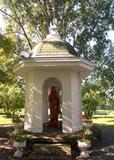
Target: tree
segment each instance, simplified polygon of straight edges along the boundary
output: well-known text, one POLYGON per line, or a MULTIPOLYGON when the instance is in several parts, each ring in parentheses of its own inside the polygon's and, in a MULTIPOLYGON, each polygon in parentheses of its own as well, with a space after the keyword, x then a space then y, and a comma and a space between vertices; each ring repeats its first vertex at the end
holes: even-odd
MULTIPOLYGON (((94 40, 99 46, 103 45, 106 39, 106 33, 109 29, 113 27, 113 0, 94 0, 96 1, 90 0, 81 1, 79 0, 31 0, 33 1, 27 0, 15 0, 17 1, 12 0, 6 1, 8 0, 3 0, 3 9, 0 9, 1 12, 5 14, 10 18, 9 21, 13 23, 13 24, 17 23, 10 29, 16 29, 17 32, 22 31, 22 33, 26 38, 31 49, 32 45, 28 42, 32 40, 29 38, 28 31, 34 33, 39 37, 40 35, 44 38, 47 32, 48 32, 48 28, 51 21, 55 18, 57 19, 60 29, 61 36, 65 39, 72 37, 73 44, 77 51, 81 54, 86 58, 90 58, 89 52, 91 48, 90 44, 91 40, 94 40)), ((11 23, 10 24, 11 27, 11 23)))
POLYGON ((98 106, 100 106, 106 108, 106 106, 113 107, 114 99, 114 67, 114 46, 112 45, 110 46, 108 46, 104 53, 99 60, 95 60, 96 64, 96 65, 92 74, 88 77, 83 85, 83 90, 85 87, 86 92, 88 92, 89 91, 89 86, 90 88, 94 85, 95 87, 93 89, 94 92, 97 92, 96 95, 99 91, 99 97, 97 97, 98 102, 98 106), (88 89, 86 89, 87 87, 88 89), (100 87, 97 87, 98 86, 100 87))
MULTIPOLYGON (((109 98, 109 104, 113 98, 114 88, 113 80, 114 72, 114 65, 113 47, 107 37, 108 31, 114 29, 114 15, 113 17, 114 4, 113 0, 83 0, 85 1, 79 0, 20 0, 2 0, 2 5, 1 3, 0 11, 4 16, 7 20, 8 24, 6 28, 7 33, 14 33, 17 38, 21 41, 22 47, 26 51, 32 49, 36 42, 40 40, 45 38, 48 31, 49 24, 56 18, 58 23, 59 29, 60 34, 63 39, 69 41, 73 46, 76 50, 79 56, 83 57, 88 60, 91 60, 95 65, 94 71, 91 75, 87 80, 90 84, 90 89, 91 87, 90 79, 94 81, 95 87, 99 82, 102 86, 104 92, 106 92, 109 98)), ((17 43, 17 46, 21 44, 17 43)))
POLYGON ((24 90, 22 86, 20 88, 20 84, 18 83, 17 85, 17 81, 16 78, 13 73, 13 68, 14 62, 15 62, 17 58, 15 55, 16 51, 15 36, 5 36, 1 34, 0 35, 0 107, 3 108, 6 115, 7 116, 9 117, 10 116, 15 112, 21 110, 24 106, 24 90))
POLYGON ((104 107, 106 104, 108 97, 107 99, 107 94, 106 94, 104 89, 101 83, 99 82, 94 83, 92 82, 85 81, 85 82, 82 88, 83 98, 82 102, 83 104, 83 108, 85 115, 89 118, 91 118, 96 110, 97 107, 99 106, 104 107))
POLYGON ((1 33, 0 36, 0 82, 3 83, 8 82, 6 83, 13 81, 13 77, 14 79, 12 68, 14 61, 13 52, 14 54, 15 46, 14 37, 9 37, 3 36, 1 33))
POLYGON ((1 106, 4 110, 4 114, 5 113, 7 117, 9 117, 15 114, 20 111, 24 108, 24 90, 15 85, 1 84, 0 87, 0 108, 1 106))

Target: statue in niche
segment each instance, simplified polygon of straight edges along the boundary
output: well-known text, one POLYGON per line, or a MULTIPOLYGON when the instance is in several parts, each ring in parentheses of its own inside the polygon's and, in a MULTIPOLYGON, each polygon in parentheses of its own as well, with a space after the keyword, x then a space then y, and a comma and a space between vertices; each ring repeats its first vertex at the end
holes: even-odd
POLYGON ((58 127, 58 118, 60 111, 60 101, 59 94, 55 86, 52 86, 51 89, 50 93, 48 97, 49 103, 50 113, 50 117, 49 126, 52 127, 58 127))

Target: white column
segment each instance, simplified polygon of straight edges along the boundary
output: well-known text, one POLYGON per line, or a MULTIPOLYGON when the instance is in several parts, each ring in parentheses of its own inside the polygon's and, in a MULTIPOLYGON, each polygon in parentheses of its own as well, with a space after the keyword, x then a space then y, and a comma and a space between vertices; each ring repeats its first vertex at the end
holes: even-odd
POLYGON ((72 105, 71 98, 71 88, 70 75, 71 74, 68 73, 64 74, 63 85, 63 89, 62 104, 62 132, 67 133, 71 133, 72 131, 72 118, 71 109, 72 105))
POLYGON ((37 72, 36 74, 33 70, 30 75, 30 71, 29 74, 29 79, 27 89, 26 100, 27 104, 26 102, 25 118, 25 130, 28 130, 32 132, 37 133, 35 132, 39 133, 43 131, 42 114, 42 87, 40 79, 41 78, 37 79, 37 72))
POLYGON ((78 131, 82 129, 81 118, 81 111, 82 113, 81 104, 81 87, 80 74, 74 71, 71 71, 68 75, 64 77, 63 90, 63 102, 62 107, 63 111, 62 120, 63 123, 62 128, 62 132, 67 133, 72 133, 78 131))
POLYGON ((33 109, 32 108, 33 104, 32 106, 33 102, 33 85, 34 87, 33 80, 33 75, 32 71, 29 71, 29 74, 26 75, 26 78, 25 85, 26 83, 25 87, 26 85, 25 90, 25 114, 24 125, 24 129, 28 131, 31 131, 32 125, 32 121, 33 109))
POLYGON ((78 131, 82 129, 81 117, 82 113, 81 100, 81 84, 80 73, 73 71, 72 70, 71 77, 71 95, 72 107, 71 111, 72 117, 72 132, 78 131))

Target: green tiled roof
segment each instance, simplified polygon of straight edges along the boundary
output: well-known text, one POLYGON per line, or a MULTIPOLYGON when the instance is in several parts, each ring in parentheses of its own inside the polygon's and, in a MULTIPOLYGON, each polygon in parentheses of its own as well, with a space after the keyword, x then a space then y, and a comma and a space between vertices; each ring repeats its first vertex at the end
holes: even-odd
POLYGON ((40 42, 35 46, 33 50, 32 57, 43 56, 51 56, 56 55, 54 56, 59 55, 67 55, 71 54, 77 56, 77 54, 73 47, 68 43, 58 38, 51 38, 44 40, 40 42))

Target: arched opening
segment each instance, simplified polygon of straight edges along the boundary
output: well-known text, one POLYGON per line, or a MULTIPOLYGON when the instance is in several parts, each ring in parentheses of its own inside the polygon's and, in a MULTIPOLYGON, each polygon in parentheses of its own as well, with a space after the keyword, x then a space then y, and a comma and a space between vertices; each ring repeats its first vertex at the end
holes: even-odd
POLYGON ((63 129, 61 128, 62 124, 62 86, 61 82, 57 79, 52 77, 53 78, 50 78, 46 79, 43 85, 43 121, 44 129, 46 128, 51 129, 49 128, 53 129, 52 128, 58 129, 58 127, 49 126, 50 118, 50 113, 51 115, 50 110, 50 108, 49 95, 51 91, 52 86, 54 86, 56 88, 59 98, 59 105, 60 111, 58 117, 58 121, 60 128, 59 126, 59 130, 63 129))

